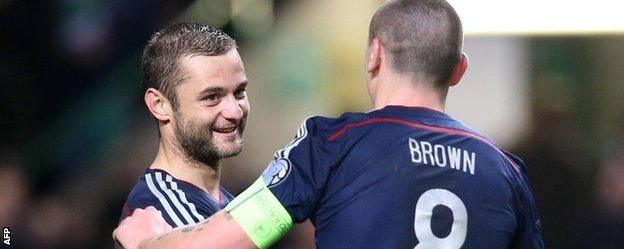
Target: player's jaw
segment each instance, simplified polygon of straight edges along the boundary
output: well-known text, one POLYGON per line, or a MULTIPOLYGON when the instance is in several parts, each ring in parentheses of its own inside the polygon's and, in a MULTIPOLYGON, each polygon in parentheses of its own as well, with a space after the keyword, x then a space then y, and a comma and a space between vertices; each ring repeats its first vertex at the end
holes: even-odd
POLYGON ((214 123, 210 125, 201 124, 190 120, 178 119, 174 124, 175 133, 179 146, 189 160, 212 166, 217 165, 219 160, 239 154, 242 149, 242 135, 245 123, 243 118, 237 125, 218 125, 214 123))

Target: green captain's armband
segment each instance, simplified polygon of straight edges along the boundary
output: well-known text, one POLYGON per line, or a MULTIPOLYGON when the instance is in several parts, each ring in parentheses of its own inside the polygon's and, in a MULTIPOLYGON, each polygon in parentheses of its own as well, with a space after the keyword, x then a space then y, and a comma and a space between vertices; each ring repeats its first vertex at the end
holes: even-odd
POLYGON ((253 184, 234 199, 224 208, 241 227, 258 248, 267 248, 273 244, 286 234, 293 226, 292 218, 274 195, 266 186, 262 178, 258 178, 253 184))

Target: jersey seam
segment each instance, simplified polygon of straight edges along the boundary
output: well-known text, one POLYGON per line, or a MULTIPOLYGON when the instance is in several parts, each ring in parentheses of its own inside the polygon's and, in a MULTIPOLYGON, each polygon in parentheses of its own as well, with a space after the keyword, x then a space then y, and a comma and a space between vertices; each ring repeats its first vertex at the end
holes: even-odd
POLYGON ((462 136, 468 138, 472 138, 493 148, 506 160, 508 164, 512 166, 516 171, 521 172, 520 166, 518 165, 510 158, 496 145, 494 143, 483 137, 464 130, 447 127, 431 125, 404 119, 383 117, 377 117, 369 119, 361 121, 347 124, 340 129, 331 134, 328 138, 328 141, 333 142, 345 134, 349 129, 362 127, 377 123, 390 123, 402 125, 414 128, 419 128, 428 130, 432 130, 437 132, 462 136))

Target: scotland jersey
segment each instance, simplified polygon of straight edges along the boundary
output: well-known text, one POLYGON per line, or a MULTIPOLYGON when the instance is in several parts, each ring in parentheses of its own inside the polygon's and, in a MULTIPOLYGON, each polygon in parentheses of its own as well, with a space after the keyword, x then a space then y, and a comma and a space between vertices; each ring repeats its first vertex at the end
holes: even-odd
POLYGON ((390 106, 370 113, 348 113, 339 118, 313 117, 305 121, 294 140, 276 154, 276 159, 270 163, 262 176, 264 182, 297 223, 310 218, 316 228, 316 243, 318 248, 480 248, 544 248, 540 227, 532 194, 525 175, 523 163, 516 157, 504 151, 490 141, 446 114, 425 108, 390 106))
POLYGON ((165 220, 173 227, 195 224, 202 221, 223 208, 233 199, 232 195, 222 187, 220 187, 220 200, 215 200, 207 193, 193 184, 175 178, 163 170, 155 169, 147 169, 144 176, 141 177, 139 181, 132 190, 124 205, 120 221, 131 215, 133 210, 137 208, 145 208, 149 206, 153 206, 162 213, 165 220))

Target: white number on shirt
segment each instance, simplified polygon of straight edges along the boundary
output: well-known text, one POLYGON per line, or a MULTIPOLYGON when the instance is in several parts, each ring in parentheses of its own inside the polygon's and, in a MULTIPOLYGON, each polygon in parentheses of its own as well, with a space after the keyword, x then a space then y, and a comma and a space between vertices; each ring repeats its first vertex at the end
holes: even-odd
POLYGON ((465 205, 459 197, 450 191, 443 189, 430 189, 421 195, 417 202, 415 212, 414 228, 418 243, 414 249, 459 249, 463 244, 466 238, 467 230, 467 211, 465 205), (443 238, 436 237, 433 232, 431 226, 431 220, 434 207, 440 205, 444 206, 452 210, 453 220, 449 235, 443 238))

